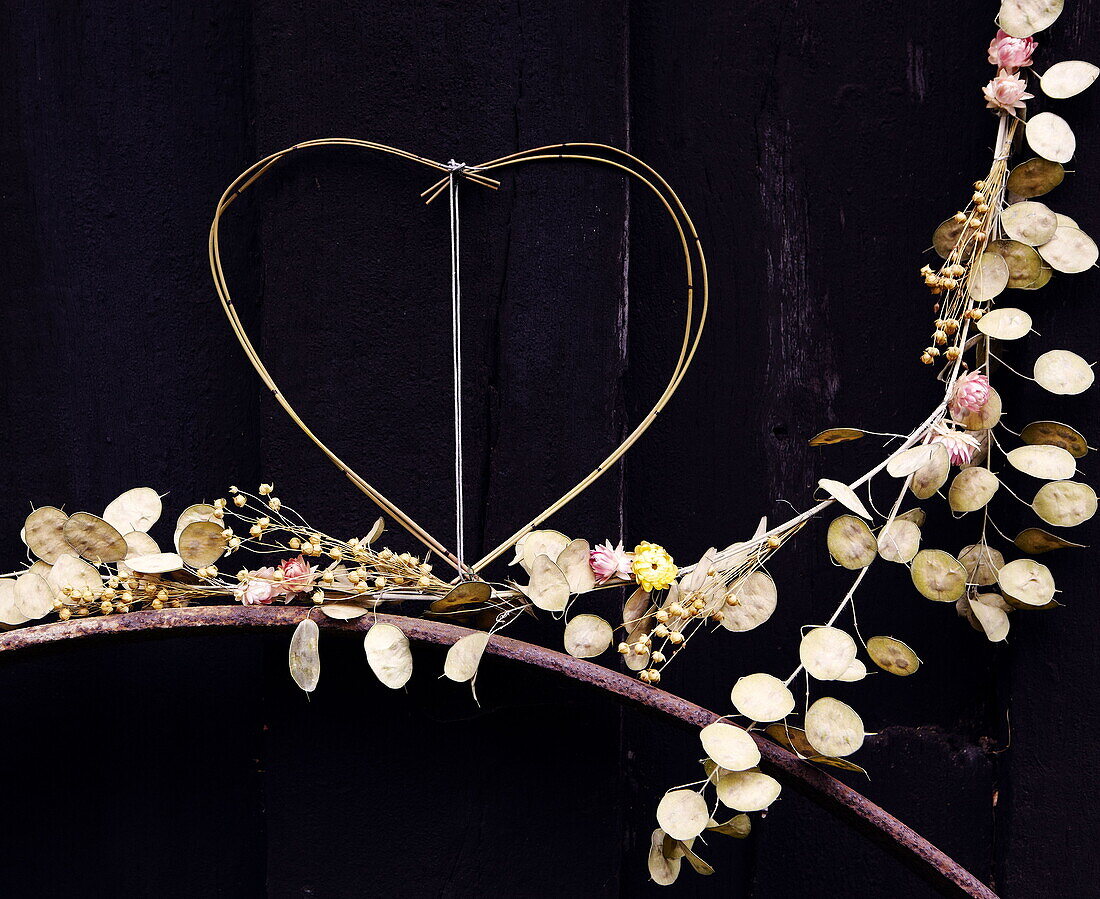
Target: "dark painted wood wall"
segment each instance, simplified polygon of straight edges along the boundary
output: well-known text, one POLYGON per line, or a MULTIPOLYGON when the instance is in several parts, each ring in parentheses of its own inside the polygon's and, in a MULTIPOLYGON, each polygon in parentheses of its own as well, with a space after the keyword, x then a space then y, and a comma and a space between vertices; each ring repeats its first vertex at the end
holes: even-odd
MULTIPOLYGON (((355 135, 469 163, 544 142, 587 138, 628 147, 666 175, 694 214, 711 261, 713 311, 702 350, 679 395, 627 461, 554 520, 568 534, 662 541, 682 560, 750 533, 758 517, 805 504, 818 476, 856 476, 877 454, 874 446, 809 450, 805 438, 833 423, 905 430, 936 400, 936 386, 916 360, 930 316, 916 275, 932 226, 957 207, 985 166, 994 130, 979 98, 995 4, 872 2, 522 3, 29 3, 7 0, 0 23, 2 357, 5 461, 0 480, 4 555, 19 558, 18 527, 31 502, 97 510, 122 489, 145 483, 166 491, 170 511, 262 478, 326 531, 361 532, 375 513, 263 395, 216 305, 206 266, 206 229, 220 190, 253 159, 304 138, 355 135)), ((67 649, 2 665, 4 894, 15 896, 647 895, 644 851, 661 791, 695 777, 696 738, 535 673, 487 663, 476 708, 463 688, 436 682, 440 654, 418 647, 418 671, 406 695, 376 685, 354 640, 324 640, 324 678, 308 702, 285 673, 285 637, 206 637, 67 649)), ((498 194, 468 188, 463 208, 470 525, 474 549, 494 544, 588 469, 650 405, 670 367, 681 302, 671 233, 647 198, 604 171, 566 166, 519 171, 498 194)), ((452 534, 446 208, 419 204, 426 171, 336 150, 289 164, 226 224, 228 274, 274 372, 322 436, 445 541, 452 534)), ((873 574, 859 606, 865 633, 893 633, 917 647, 927 666, 911 680, 873 679, 849 691, 878 735, 861 757, 873 776, 861 788, 1011 897, 1080 894, 1096 881, 1095 562, 1087 554, 1055 560, 1066 609, 1017 619, 1008 646, 990 647, 947 609, 918 598, 897 571, 873 574)), ((684 873, 679 895, 928 895, 906 870, 790 792, 743 843, 715 841, 709 881, 684 873)), ((778 568, 781 611, 752 637, 716 637, 669 670, 667 686, 719 708, 737 675, 792 666, 799 625, 825 617, 846 581, 827 565, 820 527, 806 531, 778 568)), ((1052 345, 1097 355, 1096 273, 1060 281, 1029 302, 1042 338, 1010 352, 1021 365, 1052 345)), ((1096 91, 1063 105, 1079 136, 1076 173, 1051 201, 1098 231, 1100 135, 1096 91)), ((1077 0, 1041 42, 1041 62, 1093 55, 1100 6, 1077 0)), ((1095 428, 1096 400, 1052 401, 1017 383, 1003 387, 1013 424, 1048 416, 1095 428)), ((530 635, 556 643, 547 624, 530 635)))

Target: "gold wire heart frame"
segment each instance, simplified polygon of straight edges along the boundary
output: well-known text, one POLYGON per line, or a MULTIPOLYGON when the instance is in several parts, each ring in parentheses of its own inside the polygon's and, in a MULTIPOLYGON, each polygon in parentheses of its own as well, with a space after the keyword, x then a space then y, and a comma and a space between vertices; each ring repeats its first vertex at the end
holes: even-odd
POLYGON ((677 362, 663 392, 638 426, 589 474, 520 529, 468 569, 475 574, 583 492, 625 454, 647 430, 678 388, 699 344, 708 309, 709 297, 706 261, 694 224, 676 193, 654 169, 624 150, 598 143, 564 143, 530 149, 458 170, 457 175, 454 167, 383 144, 348 138, 328 138, 299 143, 263 158, 241 173, 223 193, 215 211, 208 238, 209 261, 216 291, 233 330, 251 364, 290 418, 350 481, 411 534, 459 570, 458 557, 337 456, 307 426, 283 394, 252 343, 233 304, 221 262, 219 232, 222 216, 236 198, 257 182, 278 163, 301 150, 326 147, 352 147, 396 156, 445 173, 444 177, 421 194, 428 204, 443 192, 456 175, 496 190, 500 182, 481 174, 532 162, 570 160, 598 163, 625 172, 654 192, 674 222, 684 258, 687 294, 684 334, 677 362), (700 294, 698 313, 695 308, 695 275, 697 271, 700 294))

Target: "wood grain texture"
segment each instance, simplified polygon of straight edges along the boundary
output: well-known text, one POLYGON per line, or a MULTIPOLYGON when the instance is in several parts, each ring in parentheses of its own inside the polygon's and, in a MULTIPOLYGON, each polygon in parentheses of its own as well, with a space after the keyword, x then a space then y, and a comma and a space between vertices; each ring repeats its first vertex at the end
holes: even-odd
MULTIPOLYGON (((622 465, 552 523, 571 534, 660 541, 682 560, 752 532, 759 517, 805 504, 817 478, 857 475, 880 450, 873 442, 811 451, 804 439, 830 424, 901 430, 923 417, 937 389, 917 360, 931 310, 915 275, 932 227, 964 200, 994 137, 978 95, 995 4, 701 2, 678 8, 644 2, 325 5, 256 0, 250 4, 32 5, 7 0, 0 14, 2 288, 0 357, 7 463, 0 478, 7 557, 29 501, 99 511, 116 492, 142 482, 169 491, 168 512, 262 477, 325 530, 364 532, 375 513, 261 394, 219 313, 205 267, 205 232, 220 189, 255 158, 302 138, 343 135, 384 140, 436 158, 472 161, 547 141, 586 138, 625 146, 665 174, 694 216, 711 265, 713 308, 699 357, 676 398, 622 465)), ((0 691, 14 776, 0 818, 6 832, 91 834, 58 847, 28 839, 5 877, 9 895, 300 895, 649 895, 643 856, 661 790, 697 777, 695 737, 662 730, 612 703, 514 671, 479 683, 480 710, 426 675, 399 696, 373 684, 353 646, 327 656, 323 689, 307 704, 287 677, 282 638, 231 644, 204 639, 121 650, 92 647, 0 669, 0 691)), ((668 225, 644 196, 603 171, 553 165, 518 171, 497 191, 463 188, 469 552, 493 546, 613 447, 661 389, 683 303, 668 225)), ((321 436, 446 543, 453 532, 446 212, 417 198, 431 179, 401 164, 334 152, 289 163, 226 223, 227 275, 277 379, 321 436)), ((1016 617, 1009 647, 991 647, 891 571, 869 575, 860 628, 910 641, 926 662, 919 677, 844 686, 878 736, 865 753, 873 778, 856 786, 1009 896, 1059 896, 1097 878, 1091 735, 1100 713, 1091 684, 1094 560, 1085 554, 1052 559, 1066 609, 1016 617)), ((710 846, 715 877, 684 875, 680 895, 928 895, 922 884, 793 795, 777 804, 749 841, 710 846)), ((798 627, 826 616, 849 578, 829 567, 816 526, 780 557, 780 613, 753 637, 720 636, 673 667, 662 685, 720 709, 738 675, 792 668, 798 627)), ((1058 280, 1026 305, 1042 335, 1005 352, 1017 368, 1055 345, 1088 354, 1100 344, 1095 272, 1058 280)), ((1051 205, 1100 231, 1096 89, 1057 106, 1078 132, 1078 160, 1051 205)), ((1049 417, 1091 427, 1098 419, 1094 397, 1048 399, 1025 383, 1005 383, 1010 427, 1049 417)), ((1091 56, 1098 5, 1078 0, 1040 41, 1042 62, 1091 56)), ((947 550, 968 542, 973 525, 937 516, 947 550)), ((526 622, 518 635, 557 645, 556 627, 526 622)), ((422 675, 442 660, 429 650, 417 662, 422 675)))

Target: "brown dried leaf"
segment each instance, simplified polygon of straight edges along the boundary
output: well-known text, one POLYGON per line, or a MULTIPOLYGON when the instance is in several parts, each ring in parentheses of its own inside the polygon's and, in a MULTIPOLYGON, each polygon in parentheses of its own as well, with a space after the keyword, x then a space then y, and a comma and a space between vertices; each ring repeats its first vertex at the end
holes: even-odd
POLYGON ((830 445, 858 439, 864 436, 864 431, 852 428, 831 428, 820 432, 808 441, 810 446, 817 446, 830 445))
POLYGON ((1040 554, 1061 548, 1084 548, 1083 544, 1075 543, 1039 528, 1033 528, 1024 529, 1016 536, 1014 543, 1021 551, 1033 554, 1040 554))
POLYGON ((1058 422, 1048 421, 1037 421, 1029 424, 1022 430, 1020 436, 1024 443, 1032 445, 1049 445, 1059 447, 1067 451, 1075 458, 1081 458, 1085 456, 1089 447, 1084 437, 1072 427, 1058 422))

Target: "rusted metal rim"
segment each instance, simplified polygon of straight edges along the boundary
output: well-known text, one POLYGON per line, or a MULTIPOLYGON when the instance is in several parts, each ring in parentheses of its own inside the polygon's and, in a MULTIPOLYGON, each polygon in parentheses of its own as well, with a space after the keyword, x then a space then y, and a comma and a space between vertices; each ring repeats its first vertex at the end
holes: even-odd
MULTIPOLYGON (((984 883, 906 825, 856 791, 800 759, 782 747, 755 734, 762 756, 761 767, 890 852, 944 895, 997 899, 996 894, 984 883)), ((311 611, 302 607, 209 606, 157 611, 141 611, 120 615, 58 622, 15 629, 0 635, 0 653, 31 648, 79 638, 196 629, 290 628, 299 622, 311 611)), ((600 689, 629 702, 662 713, 691 726, 702 728, 720 716, 684 699, 597 664, 509 637, 493 636, 486 651, 490 654, 541 668, 600 689)), ((313 616, 320 626, 330 631, 365 632, 375 621, 396 625, 411 639, 447 646, 473 631, 457 625, 387 614, 369 615, 351 622, 334 621, 314 611, 313 616)))

